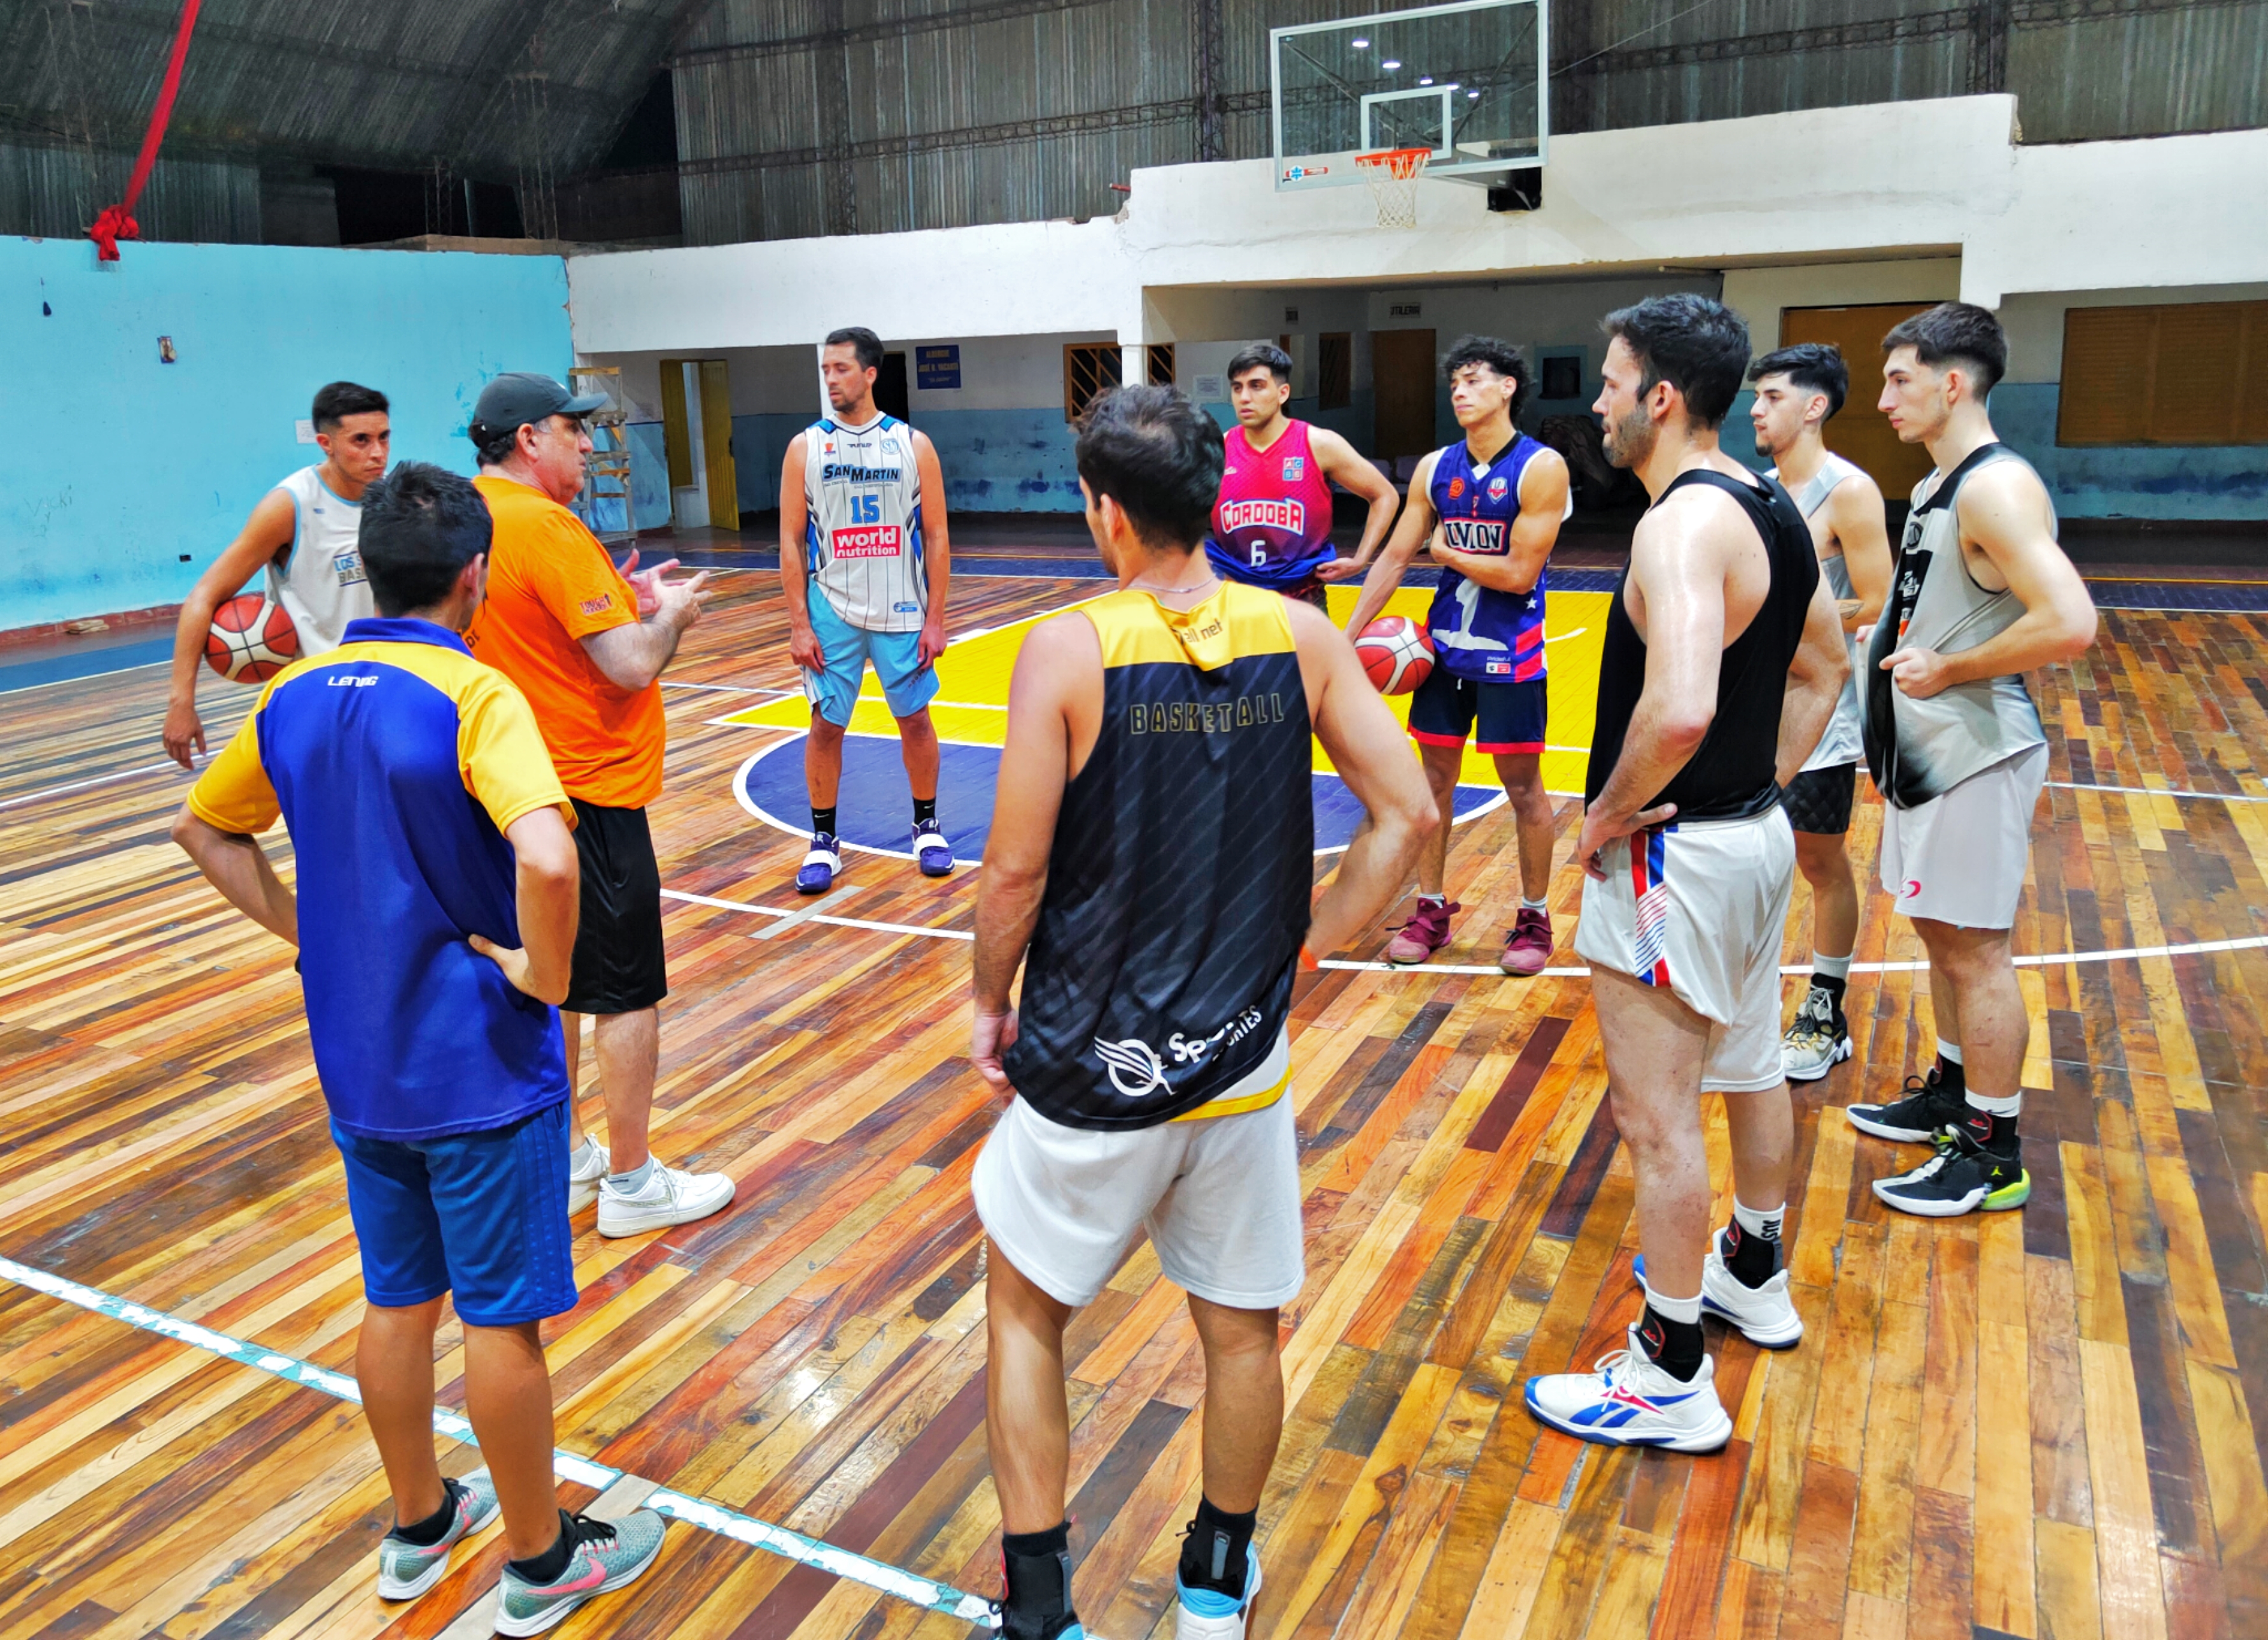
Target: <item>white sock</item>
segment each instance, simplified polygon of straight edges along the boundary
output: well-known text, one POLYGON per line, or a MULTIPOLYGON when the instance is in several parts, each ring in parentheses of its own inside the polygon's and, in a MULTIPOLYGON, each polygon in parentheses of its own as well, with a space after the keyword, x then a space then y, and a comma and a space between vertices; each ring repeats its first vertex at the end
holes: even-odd
POLYGON ((606 1181, 620 1193, 635 1194, 640 1192, 649 1181, 657 1164, 654 1158, 650 1156, 639 1168, 625 1172, 609 1174, 606 1181))
POLYGON ((590 1157, 595 1149, 595 1140, 586 1134, 582 1141, 570 1153, 571 1168, 580 1164, 590 1157))
POLYGON ((1529 899, 1523 895, 1521 903, 1521 909, 1524 911, 1543 912, 1548 910, 1548 901, 1544 898, 1529 899))
POLYGON ((1838 957, 1830 957, 1814 951, 1812 958, 1814 974, 1846 981, 1852 959, 1852 953, 1838 957))
POLYGON ((1437 905, 1446 905, 1446 893, 1432 894, 1421 892, 1416 897, 1421 904, 1430 904, 1437 905))
POLYGON ((2012 1118, 2019 1116, 2021 1102, 2021 1090, 2006 1097, 1992 1097, 1982 1096, 1972 1090, 1964 1089, 1965 1102, 1971 1107, 1998 1116, 2012 1118))
POLYGON ((1768 1209, 1753 1208, 1735 1197, 1733 1216, 1743 1232, 1777 1244, 1781 1238, 1785 1202, 1768 1209))
POLYGON ((1671 1298, 1664 1296, 1648 1282, 1644 1284, 1647 1304, 1665 1320, 1690 1325, 1698 1325, 1701 1314, 1701 1295, 1697 1292, 1687 1298, 1671 1298))
POLYGON ((1950 1063, 1962 1064, 1962 1050, 1958 1045, 1949 1042, 1940 1036, 1936 1038, 1936 1053, 1950 1063))

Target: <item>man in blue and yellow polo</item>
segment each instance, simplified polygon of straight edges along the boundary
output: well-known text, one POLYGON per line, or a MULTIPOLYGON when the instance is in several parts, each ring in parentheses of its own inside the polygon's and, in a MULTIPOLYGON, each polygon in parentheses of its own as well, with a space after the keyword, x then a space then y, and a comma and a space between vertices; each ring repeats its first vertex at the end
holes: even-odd
POLYGON ((406 463, 364 493, 359 546, 379 618, 350 622, 340 646, 295 663, 268 685, 253 713, 193 788, 172 833, 232 905, 298 949, 311 1045, 344 1170, 368 1304, 357 1341, 357 1377, 394 1501, 397 1525, 381 1543, 378 1593, 388 1599, 415 1599, 446 1577, 452 1548, 502 1512, 508 1550, 496 1625, 501 1633, 530 1636, 650 1566, 662 1546, 662 1520, 649 1511, 606 1524, 561 1511, 552 1486, 552 1401, 537 1324, 576 1304, 567 1208, 566 1075, 556 1005, 567 994, 579 879, 571 808, 526 699, 505 676, 475 660, 459 635, 482 600, 492 523, 470 483, 427 463, 406 463), (443 1298, 452 1294, 465 1333, 467 1410, 490 1466, 461 1481, 443 1479, 433 1449, 433 1339, 443 1298), (255 838, 282 816, 293 838, 299 893, 281 883, 255 838))

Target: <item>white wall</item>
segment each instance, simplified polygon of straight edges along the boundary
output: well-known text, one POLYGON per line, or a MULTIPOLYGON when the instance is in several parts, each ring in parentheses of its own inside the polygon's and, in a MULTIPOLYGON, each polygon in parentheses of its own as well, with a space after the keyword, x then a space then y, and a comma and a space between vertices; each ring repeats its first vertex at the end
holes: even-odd
POLYGON ((2071 307, 2150 305, 2174 299, 2184 302, 2250 301, 2268 299, 2268 283, 2194 287, 2174 293, 2157 288, 2010 294, 1999 311, 2008 337, 2010 351, 2008 381, 2021 383, 2059 382, 2066 312, 2071 307))
POLYGON ((1749 323, 1754 345, 1760 353, 1778 345, 1781 313, 1787 308, 1941 301, 1961 298, 1962 263, 1958 258, 1928 258, 1731 269, 1724 274, 1721 299, 1749 323))

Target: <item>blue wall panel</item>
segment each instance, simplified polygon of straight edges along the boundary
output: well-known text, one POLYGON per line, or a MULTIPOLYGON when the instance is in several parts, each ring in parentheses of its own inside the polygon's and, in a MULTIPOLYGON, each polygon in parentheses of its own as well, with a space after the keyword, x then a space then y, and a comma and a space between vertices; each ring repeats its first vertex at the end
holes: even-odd
POLYGON ((565 374, 572 358, 563 264, 560 258, 158 242, 127 244, 121 262, 99 264, 87 240, 0 238, 0 324, 18 391, 0 479, 0 623, 15 627, 178 602, 267 491, 289 472, 321 458, 294 437, 316 388, 332 379, 357 380, 390 395, 395 457, 431 460, 469 474, 474 454, 463 432, 482 385, 506 369, 565 374), (161 363, 158 337, 170 336, 177 363, 161 363))
POLYGON ((1994 389, 1990 404, 1997 432, 2038 468, 2063 517, 2200 521, 2268 519, 2268 449, 2257 446, 2188 447, 2152 446, 2064 447, 2054 443, 2060 391, 2056 384, 2007 383, 1994 389))

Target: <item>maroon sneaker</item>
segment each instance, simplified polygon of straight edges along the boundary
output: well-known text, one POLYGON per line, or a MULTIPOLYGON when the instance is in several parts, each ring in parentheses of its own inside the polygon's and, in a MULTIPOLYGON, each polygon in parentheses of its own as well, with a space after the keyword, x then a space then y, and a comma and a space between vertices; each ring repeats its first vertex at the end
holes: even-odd
POLYGON ((1498 964, 1504 973, 1517 977, 1532 977, 1541 972, 1547 965, 1554 948, 1554 939, 1549 912, 1521 908, 1514 927, 1510 932, 1498 964))
POLYGON ((1420 898, 1411 919, 1396 932, 1386 952, 1387 961, 1400 965, 1421 964, 1448 943, 1451 914, 1462 911, 1462 904, 1452 902, 1434 902, 1420 898))

